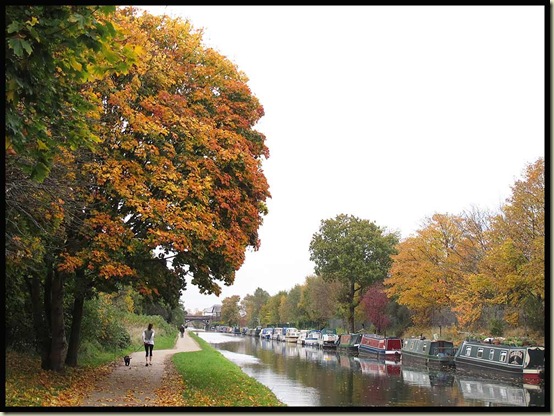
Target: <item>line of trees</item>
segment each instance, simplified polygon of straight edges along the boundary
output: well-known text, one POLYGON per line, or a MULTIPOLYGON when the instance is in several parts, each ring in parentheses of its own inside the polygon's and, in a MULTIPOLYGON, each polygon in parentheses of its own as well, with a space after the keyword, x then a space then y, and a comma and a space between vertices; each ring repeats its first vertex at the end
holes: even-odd
POLYGON ((425 220, 421 228, 413 235, 400 241, 397 234, 391 233, 371 222, 343 214, 331 219, 322 221, 320 230, 314 234, 310 246, 311 259, 316 263, 316 275, 308 276, 303 284, 271 296, 260 287, 241 301, 238 296, 223 302, 222 313, 229 324, 250 326, 288 323, 301 328, 313 327, 321 328, 334 322, 351 331, 359 330, 362 325, 370 325, 379 333, 390 331, 400 334, 409 326, 455 326, 464 331, 488 330, 501 332, 503 327, 522 328, 544 335, 545 300, 545 204, 544 159, 540 158, 525 168, 522 178, 512 186, 512 194, 497 214, 473 208, 458 215, 435 214, 425 220))
POLYGON ((126 6, 6 6, 6 286, 6 338, 9 344, 31 334, 43 368, 58 371, 77 364, 85 302, 101 293, 115 293, 129 286, 147 301, 177 308, 188 275, 203 294, 220 294, 221 284, 231 285, 248 249, 259 248, 258 230, 267 211, 265 201, 271 194, 261 164, 269 155, 264 136, 253 128, 265 112, 247 85, 248 78, 225 57, 202 45, 202 32, 194 30, 188 21, 143 13, 126 6))

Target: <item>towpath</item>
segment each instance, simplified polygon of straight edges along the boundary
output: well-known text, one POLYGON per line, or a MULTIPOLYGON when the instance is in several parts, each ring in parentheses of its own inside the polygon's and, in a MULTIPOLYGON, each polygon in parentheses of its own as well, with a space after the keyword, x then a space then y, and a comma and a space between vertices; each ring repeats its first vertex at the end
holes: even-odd
POLYGON ((112 372, 96 382, 93 389, 81 399, 81 406, 87 407, 144 406, 163 406, 162 399, 157 392, 162 388, 163 380, 170 372, 175 372, 171 356, 178 352, 186 352, 197 351, 201 349, 195 340, 186 331, 184 337, 179 336, 174 349, 158 350, 154 349, 152 365, 145 366, 145 352, 141 350, 131 354, 131 365, 125 367, 123 357, 115 365, 112 372))

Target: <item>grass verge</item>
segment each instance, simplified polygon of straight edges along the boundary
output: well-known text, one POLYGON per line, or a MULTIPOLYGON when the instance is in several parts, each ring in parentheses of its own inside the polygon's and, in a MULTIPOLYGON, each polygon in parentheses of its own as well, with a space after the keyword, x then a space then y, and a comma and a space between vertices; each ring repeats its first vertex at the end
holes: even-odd
POLYGON ((189 333, 203 350, 194 352, 178 353, 173 356, 173 361, 177 370, 184 382, 183 398, 190 406, 205 407, 281 407, 286 405, 279 401, 273 392, 268 388, 243 372, 240 367, 226 359, 223 355, 191 331, 189 333))

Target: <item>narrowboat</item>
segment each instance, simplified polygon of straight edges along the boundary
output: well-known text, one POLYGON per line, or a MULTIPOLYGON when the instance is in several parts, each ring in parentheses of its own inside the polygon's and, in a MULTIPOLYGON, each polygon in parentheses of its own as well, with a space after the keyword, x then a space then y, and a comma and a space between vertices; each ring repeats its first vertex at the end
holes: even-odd
POLYGON ((538 346, 518 346, 503 344, 495 344, 483 343, 477 340, 467 340, 462 343, 455 356, 455 364, 457 369, 461 372, 481 374, 485 372, 490 376, 505 379, 522 379, 524 383, 535 384, 541 383, 544 378, 545 360, 544 347, 538 346))
POLYGON ((454 347, 453 342, 444 340, 431 340, 415 338, 404 339, 402 347, 402 362, 407 364, 424 365, 433 368, 450 368, 455 367, 455 362, 454 358, 456 351, 454 347))
POLYGON ((402 341, 400 338, 394 337, 387 337, 375 334, 362 334, 358 349, 359 354, 362 354, 386 359, 399 361, 401 357, 402 341))
POLYGON ((345 351, 349 354, 358 354, 359 344, 363 334, 355 333, 348 334, 340 334, 337 348, 338 350, 345 351))
POLYGON ((338 336, 334 330, 332 329, 324 329, 322 330, 321 331, 321 336, 319 340, 318 341, 318 345, 320 348, 327 349, 336 349, 337 346, 336 341, 338 340, 338 336))

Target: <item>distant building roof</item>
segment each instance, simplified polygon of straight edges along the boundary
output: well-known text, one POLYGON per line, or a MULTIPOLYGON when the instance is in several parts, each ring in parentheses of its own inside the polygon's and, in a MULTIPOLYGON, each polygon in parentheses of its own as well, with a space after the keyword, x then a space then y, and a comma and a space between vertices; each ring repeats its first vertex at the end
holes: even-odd
POLYGON ((206 308, 203 311, 204 315, 219 316, 221 315, 221 309, 222 305, 213 305, 213 306, 206 308))

